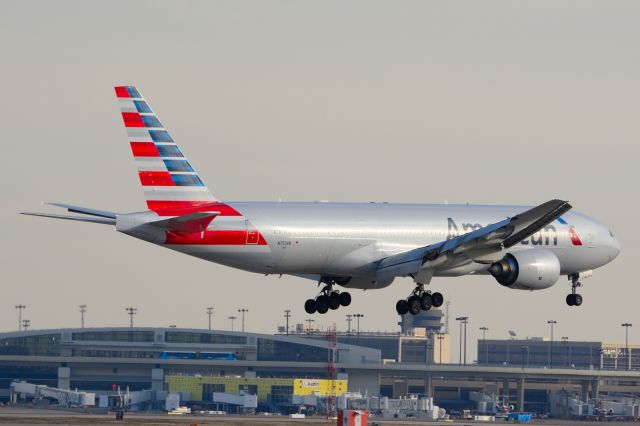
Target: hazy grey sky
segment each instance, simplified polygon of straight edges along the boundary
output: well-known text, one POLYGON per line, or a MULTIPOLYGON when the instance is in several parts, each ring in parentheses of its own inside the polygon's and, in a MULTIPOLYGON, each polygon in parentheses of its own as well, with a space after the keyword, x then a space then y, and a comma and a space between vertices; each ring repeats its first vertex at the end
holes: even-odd
MULTIPOLYGON (((621 256, 585 282, 583 307, 569 309, 563 300, 571 287, 565 277, 547 291, 532 293, 506 290, 489 277, 437 279, 431 285, 452 302, 451 315, 470 315, 470 339, 479 337, 478 326, 489 326, 488 337, 506 337, 510 328, 522 336, 548 335, 547 319, 557 319, 556 335, 579 339, 623 340, 622 321, 638 322, 637 260, 639 256, 638 203, 640 110, 640 3, 634 1, 430 2, 227 1, 223 2, 53 2, 5 1, 0 4, 0 118, 4 161, 1 169, 2 219, 0 330, 16 329, 15 303, 27 304, 25 315, 36 328, 79 326, 78 304, 88 304, 87 326, 127 326, 126 306, 138 306, 136 325, 206 327, 205 306, 215 306, 214 327, 229 328, 228 316, 248 307, 247 329, 271 333, 283 320, 283 309, 292 308, 294 323, 304 321, 303 301, 316 293, 315 283, 295 278, 262 277, 195 259, 121 235, 108 227, 19 216, 19 210, 40 210, 40 201, 59 201, 119 211, 143 210, 144 202, 112 87, 132 83, 139 88, 215 194, 224 200, 298 200, 515 203, 532 205, 557 196, 571 201, 576 209, 609 223, 624 247, 621 256)), ((345 327, 345 313, 363 312, 362 328, 397 330, 394 302, 412 289, 411 280, 399 280, 386 290, 353 293, 353 305, 315 318, 317 325, 345 327)), ((631 340, 640 342, 640 330, 631 330, 631 340)))

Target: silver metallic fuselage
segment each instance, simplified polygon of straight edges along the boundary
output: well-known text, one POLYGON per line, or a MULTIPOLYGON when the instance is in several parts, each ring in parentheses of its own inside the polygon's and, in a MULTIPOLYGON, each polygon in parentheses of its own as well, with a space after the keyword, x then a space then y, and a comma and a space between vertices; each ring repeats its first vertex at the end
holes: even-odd
MULTIPOLYGON (((317 275, 344 277, 367 277, 374 273, 375 262, 387 256, 448 239, 515 215, 529 209, 525 206, 402 204, 378 203, 331 203, 319 202, 299 203, 277 202, 232 202, 227 204, 240 212, 263 236, 268 245, 162 245, 210 261, 249 271, 268 274, 317 275)), ((558 255, 562 275, 591 270, 607 264, 618 255, 621 246, 604 224, 577 212, 569 212, 526 240, 504 252, 540 248, 547 249, 558 255), (572 241, 570 228, 578 236, 581 246, 572 241)), ((436 276, 455 276, 486 273, 487 265, 471 262, 453 269, 437 271, 436 276)), ((215 218, 208 227, 209 231, 225 224, 223 218, 215 218)), ((373 282, 368 288, 390 284, 373 282)))

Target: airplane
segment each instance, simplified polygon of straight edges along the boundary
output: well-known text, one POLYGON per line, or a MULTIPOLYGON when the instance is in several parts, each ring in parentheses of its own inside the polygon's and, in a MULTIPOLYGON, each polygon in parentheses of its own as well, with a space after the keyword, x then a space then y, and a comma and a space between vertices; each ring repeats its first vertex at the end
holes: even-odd
POLYGON ((212 194, 135 86, 117 86, 115 91, 148 209, 140 212, 120 213, 59 203, 48 203, 78 215, 23 212, 28 215, 112 225, 121 233, 212 262, 260 274, 290 275, 312 280, 321 288, 316 297, 306 300, 304 307, 308 314, 323 314, 351 303, 350 289, 370 290, 387 287, 397 278, 410 277, 416 286, 407 297, 396 302, 397 314, 414 314, 443 305, 444 294, 425 289, 434 277, 455 277, 467 275, 489 275, 506 288, 532 291, 550 288, 562 275, 567 276, 572 286, 565 302, 570 306, 581 306, 583 298, 576 290, 594 270, 614 260, 620 252, 620 244, 606 225, 581 213, 569 211, 572 207, 567 201, 554 199, 536 206, 486 205, 298 202, 223 202, 212 194))

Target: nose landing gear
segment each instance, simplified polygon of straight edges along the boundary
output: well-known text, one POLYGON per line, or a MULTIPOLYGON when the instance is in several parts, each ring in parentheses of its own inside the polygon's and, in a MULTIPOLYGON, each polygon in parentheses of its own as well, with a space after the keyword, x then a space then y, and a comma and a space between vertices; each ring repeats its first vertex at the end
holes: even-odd
POLYGON ((424 290, 424 284, 418 283, 413 291, 408 298, 404 299, 398 300, 396 304, 396 310, 399 315, 403 315, 408 312, 414 315, 418 314, 421 310, 427 311, 433 307, 440 307, 443 303, 444 299, 442 294, 438 292, 433 293, 424 290))
POLYGON ((572 293, 566 296, 566 301, 567 305, 572 306, 579 306, 582 304, 583 300, 582 296, 576 292, 576 288, 583 285, 579 282, 579 274, 575 273, 568 276, 571 281, 572 293))
POLYGON ((312 314, 316 313, 323 314, 327 313, 330 309, 335 310, 342 306, 349 306, 352 299, 350 293, 346 292, 332 291, 333 281, 327 283, 315 299, 307 299, 304 305, 306 314, 312 314))

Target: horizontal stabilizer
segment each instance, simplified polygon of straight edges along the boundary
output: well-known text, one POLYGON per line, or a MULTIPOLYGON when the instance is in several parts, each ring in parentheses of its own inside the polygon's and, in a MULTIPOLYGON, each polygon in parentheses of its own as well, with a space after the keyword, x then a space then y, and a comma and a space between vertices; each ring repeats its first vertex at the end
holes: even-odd
POLYGON ((23 212, 20 214, 35 216, 51 218, 62 219, 85 222, 112 225, 116 224, 116 218, 96 217, 78 216, 64 215, 50 214, 34 212, 23 212))
POLYGON ((221 212, 197 212, 167 219, 151 222, 148 224, 162 228, 169 231, 174 231, 188 233, 204 232, 210 223, 221 212))
POLYGON ((58 207, 65 208, 70 212, 74 213, 78 213, 107 218, 116 219, 116 213, 114 212, 87 208, 71 205, 60 203, 44 203, 46 204, 58 207))

